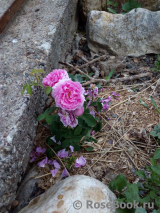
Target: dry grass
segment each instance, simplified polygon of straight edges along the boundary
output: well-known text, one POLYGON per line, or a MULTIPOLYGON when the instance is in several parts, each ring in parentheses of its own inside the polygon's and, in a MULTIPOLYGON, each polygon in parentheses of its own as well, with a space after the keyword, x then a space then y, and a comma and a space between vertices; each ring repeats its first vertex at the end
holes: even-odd
MULTIPOLYGON (((149 137, 149 133, 157 123, 160 123, 160 117, 151 102, 149 96, 155 92, 157 88, 150 89, 152 88, 145 89, 139 93, 135 93, 131 88, 125 85, 116 85, 105 89, 104 91, 99 94, 99 97, 104 97, 112 96, 112 103, 108 111, 107 112, 103 112, 99 115, 96 111, 96 116, 103 120, 103 125, 102 130, 94 135, 98 142, 97 143, 85 142, 84 146, 91 146, 95 149, 91 152, 84 151, 80 152, 74 152, 73 154, 76 158, 82 155, 87 159, 87 163, 84 167, 78 168, 72 168, 68 171, 70 175, 88 175, 100 180, 104 183, 107 184, 116 177, 120 173, 124 174, 127 178, 129 182, 134 182, 136 179, 135 171, 138 169, 143 169, 146 165, 150 165, 150 156, 151 158, 158 145, 154 138, 149 137), (113 99, 112 92, 119 93, 119 100, 113 99), (149 107, 145 107, 138 102, 141 98, 149 107)), ((52 185, 59 181, 61 178, 62 169, 53 179, 49 171, 54 168, 47 164, 45 168, 39 168, 41 179, 39 186, 44 189, 48 189, 52 185)), ((37 132, 37 136, 35 140, 35 145, 38 146, 47 147, 44 140, 51 134, 48 130, 39 126, 37 132)), ((153 97, 159 107, 160 105, 160 101, 157 97, 153 97)), ((55 159, 59 160, 56 156, 55 159)))

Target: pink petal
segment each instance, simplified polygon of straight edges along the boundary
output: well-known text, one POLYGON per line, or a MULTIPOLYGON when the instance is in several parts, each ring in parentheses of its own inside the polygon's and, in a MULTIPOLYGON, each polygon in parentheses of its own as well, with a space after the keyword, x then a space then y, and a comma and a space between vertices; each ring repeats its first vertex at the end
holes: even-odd
POLYGON ((67 177, 68 176, 68 172, 67 172, 66 168, 65 168, 62 173, 62 177, 67 177))
POLYGON ((69 147, 72 153, 74 152, 74 147, 70 145, 69 147))
POLYGON ((86 164, 86 160, 82 155, 81 157, 76 159, 74 167, 75 166, 76 167, 80 167, 85 165, 86 164))
POLYGON ((36 152, 41 153, 45 153, 46 152, 46 148, 38 147, 36 148, 36 152))
POLYGON ((60 169, 60 164, 55 160, 54 159, 53 164, 56 169, 60 169))
POLYGON ((56 175, 59 169, 55 169, 50 171, 53 177, 56 175))
POLYGON ((57 155, 59 155, 57 156, 61 158, 68 157, 68 153, 69 152, 65 151, 65 149, 63 149, 59 151, 57 155))
POLYGON ((39 167, 45 167, 45 164, 47 164, 48 160, 47 156, 46 158, 37 164, 39 167))

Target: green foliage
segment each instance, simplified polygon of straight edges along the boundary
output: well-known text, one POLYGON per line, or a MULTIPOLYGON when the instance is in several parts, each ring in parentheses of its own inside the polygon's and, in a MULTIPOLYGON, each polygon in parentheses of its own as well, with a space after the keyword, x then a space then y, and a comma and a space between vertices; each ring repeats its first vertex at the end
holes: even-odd
POLYGON ((107 10, 108 8, 108 12, 110 12, 114 14, 117 14, 116 10, 112 9, 115 8, 119 7, 118 6, 118 3, 111 0, 109 0, 107 3, 107 8, 108 6, 107 10), (114 8, 109 8, 112 7, 114 8))
POLYGON ((150 97, 151 101, 155 107, 158 113, 159 115, 160 113, 160 111, 156 103, 152 97, 150 97))
MULTIPOLYGON (((31 76, 35 78, 36 79, 32 82, 28 82, 28 84, 25 84, 23 87, 22 92, 21 90, 21 95, 23 95, 25 91, 26 89, 28 93, 30 95, 32 95, 32 87, 30 86, 39 86, 43 88, 44 88, 42 82, 41 84, 40 78, 42 74, 43 73, 45 72, 41 69, 33 69, 30 74, 31 76)), ((51 91, 51 89, 48 89, 51 87, 47 87, 46 92, 46 94, 49 94, 51 91)))
POLYGON ((153 131, 150 132, 150 135, 154 137, 158 137, 159 140, 160 138, 160 122, 159 124, 155 126, 153 131))
POLYGON ((70 158, 66 160, 67 159, 62 160, 67 163, 67 166, 65 166, 69 169, 71 169, 71 168, 74 164, 76 158, 72 156, 70 158))
POLYGON ((160 55, 158 55, 158 61, 155 61, 155 66, 158 68, 152 68, 153 71, 157 71, 160 72, 160 55))
MULTIPOLYGON (((140 170, 136 171, 136 173, 139 177, 143 179, 142 183, 139 182, 136 184, 127 183, 126 177, 123 175, 118 175, 115 180, 114 180, 109 183, 109 187, 112 191, 117 190, 119 194, 118 195, 118 199, 119 203, 122 202, 129 202, 134 203, 135 201, 140 203, 137 205, 141 208, 135 208, 137 209, 132 212, 137 213, 146 213, 146 209, 140 207, 143 206, 143 203, 149 203, 154 202, 154 207, 157 208, 153 210, 152 213, 160 212, 160 201, 160 192, 159 188, 160 184, 160 165, 157 165, 157 164, 156 160, 160 159, 160 146, 156 151, 153 158, 150 159, 152 164, 152 166, 148 166, 147 165, 146 170, 150 172, 150 176, 147 176, 145 171, 140 170), (140 194, 143 194, 143 197, 140 196, 140 194)), ((128 212, 127 209, 119 209, 116 212, 124 213, 128 212)))
POLYGON ((134 0, 127 0, 129 1, 125 3, 122 8, 126 13, 127 11, 127 13, 136 8, 141 8, 141 4, 137 2, 134 0))
POLYGON ((106 80, 110 79, 112 77, 114 70, 115 69, 112 69, 109 74, 109 75, 105 77, 106 80))
POLYGON ((144 101, 143 103, 142 99, 140 99, 139 103, 146 107, 148 107, 148 106, 144 101))

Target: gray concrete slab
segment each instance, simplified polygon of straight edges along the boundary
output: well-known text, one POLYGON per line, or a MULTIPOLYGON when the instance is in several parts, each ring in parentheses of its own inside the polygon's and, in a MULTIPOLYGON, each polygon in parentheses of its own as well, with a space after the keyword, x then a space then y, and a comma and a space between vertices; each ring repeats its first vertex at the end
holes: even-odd
POLYGON ((5 12, 10 6, 14 1, 15 0, 0 0, 0 17, 2 17, 2 16, 5 12))
POLYGON ((42 112, 43 105, 46 97, 43 92, 37 89, 34 89, 34 94, 30 97, 25 92, 24 96, 21 96, 20 92, 24 83, 25 83, 30 79, 29 72, 34 68, 43 68, 47 73, 58 67, 58 61, 64 59, 66 52, 70 47, 77 24, 76 14, 77 0, 28 0, 18 13, 14 19, 0 37, 0 207, 5 206, 12 203, 15 198, 15 194, 17 187, 17 185, 25 171, 29 158, 29 154, 31 150, 36 133, 36 128, 37 124, 36 119, 38 114, 42 112))

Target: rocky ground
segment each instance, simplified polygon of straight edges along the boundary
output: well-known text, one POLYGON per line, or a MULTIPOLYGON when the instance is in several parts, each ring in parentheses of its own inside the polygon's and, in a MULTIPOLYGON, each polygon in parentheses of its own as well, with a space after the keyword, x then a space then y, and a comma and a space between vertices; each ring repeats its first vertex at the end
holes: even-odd
MULTIPOLYGON (((153 84, 160 78, 160 73, 150 70, 155 67, 154 63, 158 56, 154 54, 145 55, 138 57, 122 57, 110 55, 106 52, 105 60, 94 63, 89 67, 82 69, 82 71, 89 74, 89 73, 93 72, 93 65, 99 72, 97 78, 102 79, 107 76, 112 69, 114 69, 112 79, 120 79, 126 77, 131 77, 142 74, 146 74, 146 77, 138 77, 133 80, 121 81, 104 85, 101 83, 101 89, 99 89, 99 97, 103 97, 112 96, 112 98, 108 111, 97 115, 103 122, 103 126, 101 132, 93 136, 98 140, 97 144, 86 142, 85 146, 87 147, 91 146, 95 149, 91 152, 84 151, 80 152, 74 152, 73 156, 78 157, 82 155, 86 158, 87 162, 85 166, 78 169, 72 167, 69 171, 70 175, 87 175, 97 179, 108 185, 111 180, 115 179, 116 176, 121 173, 125 175, 128 181, 132 183, 138 180, 135 171, 138 169, 143 169, 147 165, 151 165, 149 160, 158 146, 158 143, 152 138, 150 138, 149 133, 157 123, 160 123, 160 119, 157 112, 150 101, 149 96, 151 95, 160 107, 160 86, 153 84), (142 99, 148 106, 147 108, 138 102, 142 99), (112 92, 119 94, 118 100, 113 97, 112 92), (126 99, 130 96, 130 100, 126 99), (145 89, 149 86, 148 90, 145 89)), ((21 208, 29 203, 30 200, 42 193, 56 183, 61 179, 61 174, 57 173, 56 177, 52 178, 51 174, 49 174, 51 165, 44 168, 36 168, 33 179, 33 167, 35 169, 37 162, 42 159, 38 159, 34 164, 29 164, 27 172, 27 176, 22 183, 18 191, 18 195, 17 199, 21 206, 21 208), (29 191, 24 203, 22 196, 28 183, 30 181, 32 190, 29 191), (32 174, 28 176, 29 172, 32 174)), ((85 32, 78 31, 71 51, 66 57, 66 62, 78 68, 87 62, 85 60, 90 61, 103 55, 105 53, 95 54, 91 54, 88 47, 85 32)), ((36 146, 46 147, 45 139, 51 134, 45 127, 42 127, 43 122, 40 122, 37 131, 37 135, 34 144, 36 146)), ((76 74, 76 72, 69 68, 66 64, 64 67, 70 74, 76 74)), ((48 98, 45 109, 53 104, 52 99, 48 98)), ((11 212, 18 212, 14 205, 11 212)))

